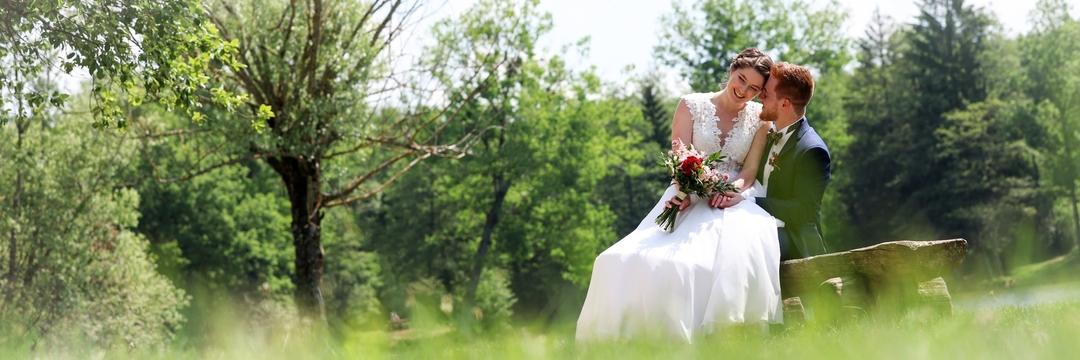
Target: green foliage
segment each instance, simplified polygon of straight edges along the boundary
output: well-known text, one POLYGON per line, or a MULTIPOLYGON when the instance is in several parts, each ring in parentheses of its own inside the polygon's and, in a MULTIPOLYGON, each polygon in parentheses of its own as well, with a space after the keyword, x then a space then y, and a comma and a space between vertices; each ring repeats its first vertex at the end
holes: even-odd
MULTIPOLYGON (((267 298, 271 295, 279 297, 292 293, 292 255, 288 201, 278 188, 278 178, 266 165, 252 161, 222 167, 211 172, 182 181, 164 176, 180 169, 200 168, 204 162, 216 160, 221 154, 201 152, 202 146, 227 146, 228 140, 201 136, 170 138, 155 138, 148 136, 140 138, 142 155, 128 175, 138 186, 143 199, 139 207, 142 217, 138 230, 149 238, 159 253, 179 252, 180 258, 174 261, 174 279, 191 291, 200 288, 213 293, 228 290, 240 295, 267 298)), ((141 107, 134 118, 146 133, 154 134, 160 128, 187 123, 187 119, 173 115, 158 107, 141 107)))
POLYGON ((671 109, 676 106, 663 100, 667 97, 661 90, 661 83, 659 77, 653 76, 641 80, 639 86, 641 112, 647 126, 642 129, 635 129, 640 134, 646 137, 644 140, 653 142, 662 149, 666 149, 670 147, 671 139, 671 124, 672 118, 671 109))
POLYGON ((326 247, 327 267, 323 285, 326 289, 327 307, 331 325, 336 328, 365 329, 381 329, 389 315, 385 312, 378 295, 384 287, 383 262, 378 254, 370 250, 367 244, 373 240, 368 239, 351 212, 341 211, 334 211, 324 220, 323 237, 326 247))
MULTIPOLYGON (((430 73, 472 70, 473 62, 461 67, 446 70, 441 62, 404 76, 393 71, 401 55, 390 51, 390 44, 413 26, 412 17, 420 3, 383 0, 364 2, 334 0, 307 2, 220 1, 207 5, 207 17, 213 22, 223 38, 235 45, 240 65, 213 73, 222 79, 219 91, 242 93, 248 97, 227 102, 224 110, 206 107, 191 115, 197 120, 223 118, 214 122, 164 123, 149 117, 137 126, 151 130, 148 143, 170 142, 194 149, 171 167, 152 166, 156 176, 186 180, 226 166, 262 161, 283 180, 279 185, 289 200, 290 230, 293 239, 295 295, 304 316, 322 316, 323 302, 320 286, 325 263, 320 224, 327 208, 365 201, 381 192, 422 160, 435 156, 462 156, 476 135, 467 131, 450 136, 444 131, 449 124, 462 121, 456 118, 466 101, 444 101, 443 95, 453 92, 469 95, 478 83, 450 83, 434 89, 418 85, 430 73), (250 111, 221 112, 233 107, 250 111)), ((493 64, 499 70, 504 64, 493 64)))
MULTIPOLYGON (((630 150, 633 141, 609 132, 641 118, 636 103, 599 98, 598 82, 591 73, 578 74, 568 71, 560 58, 541 59, 533 53, 533 45, 549 26, 550 17, 536 13, 535 3, 482 2, 458 20, 437 26, 441 47, 429 52, 432 61, 460 64, 475 59, 502 59, 512 65, 505 71, 491 65, 479 74, 435 73, 436 77, 451 84, 473 78, 489 79, 462 111, 470 122, 447 129, 461 133, 471 128, 487 129, 466 158, 431 162, 402 179, 398 187, 388 190, 366 215, 374 249, 389 262, 389 270, 401 277, 396 281, 409 282, 431 275, 452 293, 464 294, 468 303, 469 287, 484 282, 476 277, 493 268, 505 269, 521 308, 542 309, 570 283, 580 287, 588 280, 594 255, 616 239, 611 227, 613 216, 596 190, 617 164, 618 155, 630 150), (485 49, 483 53, 473 54, 471 49, 485 49)), ((451 98, 467 98, 467 94, 451 94, 451 98)))
MULTIPOLYGON (((1080 247, 1080 212, 1077 192, 1080 157, 1075 149, 1080 139, 1080 103, 1077 99, 1080 92, 1080 53, 1080 21, 1070 16, 1070 6, 1060 1, 1046 0, 1038 2, 1033 17, 1035 27, 1033 32, 1020 38, 1019 43, 1021 69, 1029 80, 1021 84, 1020 89, 1040 105, 1039 124, 1047 129, 1046 137, 1036 144, 1043 153, 1042 166, 1053 189, 1065 196, 1058 202, 1064 213, 1068 213, 1071 219, 1060 226, 1049 226, 1058 234, 1071 234, 1071 243, 1063 236, 1049 241, 1052 248, 1080 247)), ((1043 209, 1044 216, 1054 212, 1055 208, 1043 209)))
POLYGON ((27 341, 56 350, 88 347, 110 349, 151 348, 167 343, 184 322, 178 310, 188 302, 186 295, 156 271, 146 238, 134 231, 140 215, 137 209, 140 195, 123 185, 123 173, 135 157, 130 138, 85 129, 92 123, 86 117, 56 116, 36 112, 0 128, 0 158, 5 159, 0 179, 0 233, 4 234, 0 275, 0 317, 4 325, 0 343, 9 344, 27 341))
MULTIPOLYGON (((970 229, 945 213, 955 210, 953 182, 945 180, 954 170, 956 158, 939 156, 944 147, 937 145, 936 130, 945 126, 944 115, 948 112, 963 109, 970 103, 982 101, 988 93, 988 66, 982 61, 989 57, 990 41, 996 36, 991 27, 993 21, 984 11, 958 1, 928 1, 921 4, 922 11, 915 24, 898 28, 878 14, 860 45, 859 65, 852 80, 852 89, 860 89, 846 106, 850 114, 850 130, 853 140, 847 152, 858 155, 849 158, 847 165, 853 175, 850 184, 842 189, 844 200, 861 236, 860 243, 873 243, 899 238, 936 238, 956 236, 971 236, 970 229)), ((997 161, 986 154, 968 153, 981 161, 997 161)), ((999 134, 1011 142, 1015 133, 999 134)), ((968 144, 958 140, 953 145, 968 144)))
POLYGON ((1080 38, 1067 7, 1056 1, 1041 1, 1032 17, 1036 25, 1032 32, 1018 38, 1003 37, 995 20, 988 12, 960 1, 924 1, 915 25, 896 25, 878 13, 863 39, 859 41, 858 65, 851 79, 851 89, 859 89, 844 106, 849 111, 851 142, 846 168, 851 183, 842 187, 842 197, 862 244, 900 238, 967 237, 976 258, 966 264, 966 271, 1001 276, 1012 267, 1066 252, 1074 243, 1068 234, 1080 221, 1069 205, 1075 203, 1075 159, 1070 144, 1075 141, 1073 118, 1060 110, 1072 100, 1070 84, 1077 82, 1075 72, 1063 71, 1078 54, 1075 40, 1080 38))
POLYGON ((704 91, 720 88, 719 84, 726 80, 730 62, 739 52, 748 47, 757 47, 778 56, 778 61, 785 61, 813 67, 823 73, 838 71, 850 61, 847 48, 849 44, 842 27, 847 16, 835 1, 828 2, 822 9, 815 9, 802 0, 786 1, 774 0, 753 2, 737 0, 699 0, 689 9, 676 4, 673 12, 663 18, 659 46, 655 49, 665 64, 677 68, 689 82, 693 90, 704 91))
POLYGON ((615 233, 620 236, 628 234, 640 224, 644 215, 648 213, 658 200, 670 181, 668 175, 657 161, 657 155, 670 148, 671 140, 671 110, 677 105, 660 92, 659 78, 651 76, 639 80, 639 98, 631 98, 617 93, 606 95, 622 102, 614 111, 626 111, 630 116, 634 110, 626 109, 629 104, 636 102, 641 112, 641 117, 631 116, 614 117, 607 127, 609 133, 634 145, 628 146, 622 151, 606 154, 617 164, 622 164, 612 169, 611 173, 600 182, 605 185, 596 190, 600 198, 615 215, 615 233))
POLYGON ((0 6, 0 19, 6 26, 0 33, 0 60, 15 66, 14 77, 0 76, 0 91, 10 91, 18 98, 25 96, 31 103, 48 97, 52 106, 61 107, 66 97, 61 93, 22 92, 21 88, 28 75, 60 69, 69 74, 76 68, 85 69, 94 80, 91 95, 94 101, 91 110, 98 126, 127 126, 127 119, 121 111, 120 97, 129 97, 140 103, 143 98, 156 99, 166 106, 185 109, 194 121, 199 122, 203 114, 194 110, 205 104, 225 105, 246 100, 246 95, 220 91, 208 99, 204 93, 215 88, 218 81, 212 73, 221 66, 234 70, 244 66, 236 59, 238 42, 224 40, 207 17, 200 1, 192 0, 145 1, 131 0, 100 0, 96 1, 28 1, 6 2, 0 6))
POLYGON ((187 182, 163 184, 151 182, 144 185, 142 191, 146 196, 140 208, 144 218, 138 229, 159 246, 177 246, 186 261, 183 267, 184 278, 212 289, 255 294, 261 291, 269 291, 279 296, 290 294, 293 288, 291 282, 292 267, 291 238, 288 232, 289 227, 288 204, 284 197, 250 177, 272 177, 270 171, 256 162, 248 166, 230 166, 187 182))
MULTIPOLYGON (((936 161, 948 165, 947 171, 939 172, 937 187, 926 189, 938 195, 937 201, 924 205, 927 212, 942 214, 940 221, 951 225, 973 240, 972 244, 975 249, 989 252, 992 260, 1000 263, 1000 257, 1016 240, 1031 240, 1023 233, 1035 219, 1037 202, 1042 199, 1036 179, 1038 175, 1035 158, 1039 153, 1027 143, 1026 138, 1039 138, 1038 130, 1024 125, 1036 123, 1034 117, 1037 113, 1030 102, 1021 100, 1005 101, 991 99, 985 102, 973 103, 964 109, 946 114, 944 123, 935 131, 936 161)), ((997 265, 996 274, 1004 274, 1003 266, 997 265)))
POLYGON ((512 308, 517 300, 514 293, 510 287, 510 282, 505 271, 494 269, 487 269, 482 273, 476 293, 475 305, 479 312, 475 315, 480 317, 480 325, 487 330, 504 330, 510 327, 510 318, 512 314, 512 308))

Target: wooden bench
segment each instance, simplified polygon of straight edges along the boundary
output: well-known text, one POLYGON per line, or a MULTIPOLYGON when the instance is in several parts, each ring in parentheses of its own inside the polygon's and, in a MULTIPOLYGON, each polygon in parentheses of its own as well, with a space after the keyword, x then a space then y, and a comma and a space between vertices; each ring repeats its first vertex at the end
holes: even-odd
POLYGON ((825 317, 845 313, 864 313, 873 309, 885 308, 902 310, 917 306, 925 306, 942 313, 952 313, 951 299, 944 278, 964 259, 967 241, 963 239, 930 241, 893 241, 857 249, 782 262, 780 268, 780 278, 785 306, 785 319, 797 322, 805 319, 804 304, 815 314, 821 314, 825 317))

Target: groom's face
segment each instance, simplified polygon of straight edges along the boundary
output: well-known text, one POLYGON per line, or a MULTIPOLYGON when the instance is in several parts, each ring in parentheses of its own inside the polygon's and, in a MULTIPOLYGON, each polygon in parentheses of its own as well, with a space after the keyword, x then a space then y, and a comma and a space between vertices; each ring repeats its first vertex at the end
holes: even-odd
POLYGON ((779 99, 775 94, 775 89, 778 81, 771 77, 766 81, 763 91, 758 95, 762 103, 762 110, 759 116, 762 121, 772 122, 777 120, 778 114, 779 99))

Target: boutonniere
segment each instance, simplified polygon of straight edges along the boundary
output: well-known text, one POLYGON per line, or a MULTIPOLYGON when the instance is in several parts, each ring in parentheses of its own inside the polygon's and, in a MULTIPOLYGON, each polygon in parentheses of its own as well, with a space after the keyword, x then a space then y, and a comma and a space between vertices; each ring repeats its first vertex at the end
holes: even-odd
POLYGON ((779 169, 778 165, 779 153, 780 152, 775 152, 777 153, 771 153, 771 155, 768 161, 769 165, 773 166, 773 171, 775 171, 779 169))

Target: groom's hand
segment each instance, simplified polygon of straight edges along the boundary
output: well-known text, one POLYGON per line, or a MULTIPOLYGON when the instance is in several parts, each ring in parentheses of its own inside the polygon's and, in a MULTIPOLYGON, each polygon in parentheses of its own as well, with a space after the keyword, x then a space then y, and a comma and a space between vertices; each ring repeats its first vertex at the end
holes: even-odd
POLYGON ((736 205, 745 199, 743 197, 740 193, 731 192, 723 194, 723 199, 717 207, 724 208, 728 208, 736 205))

